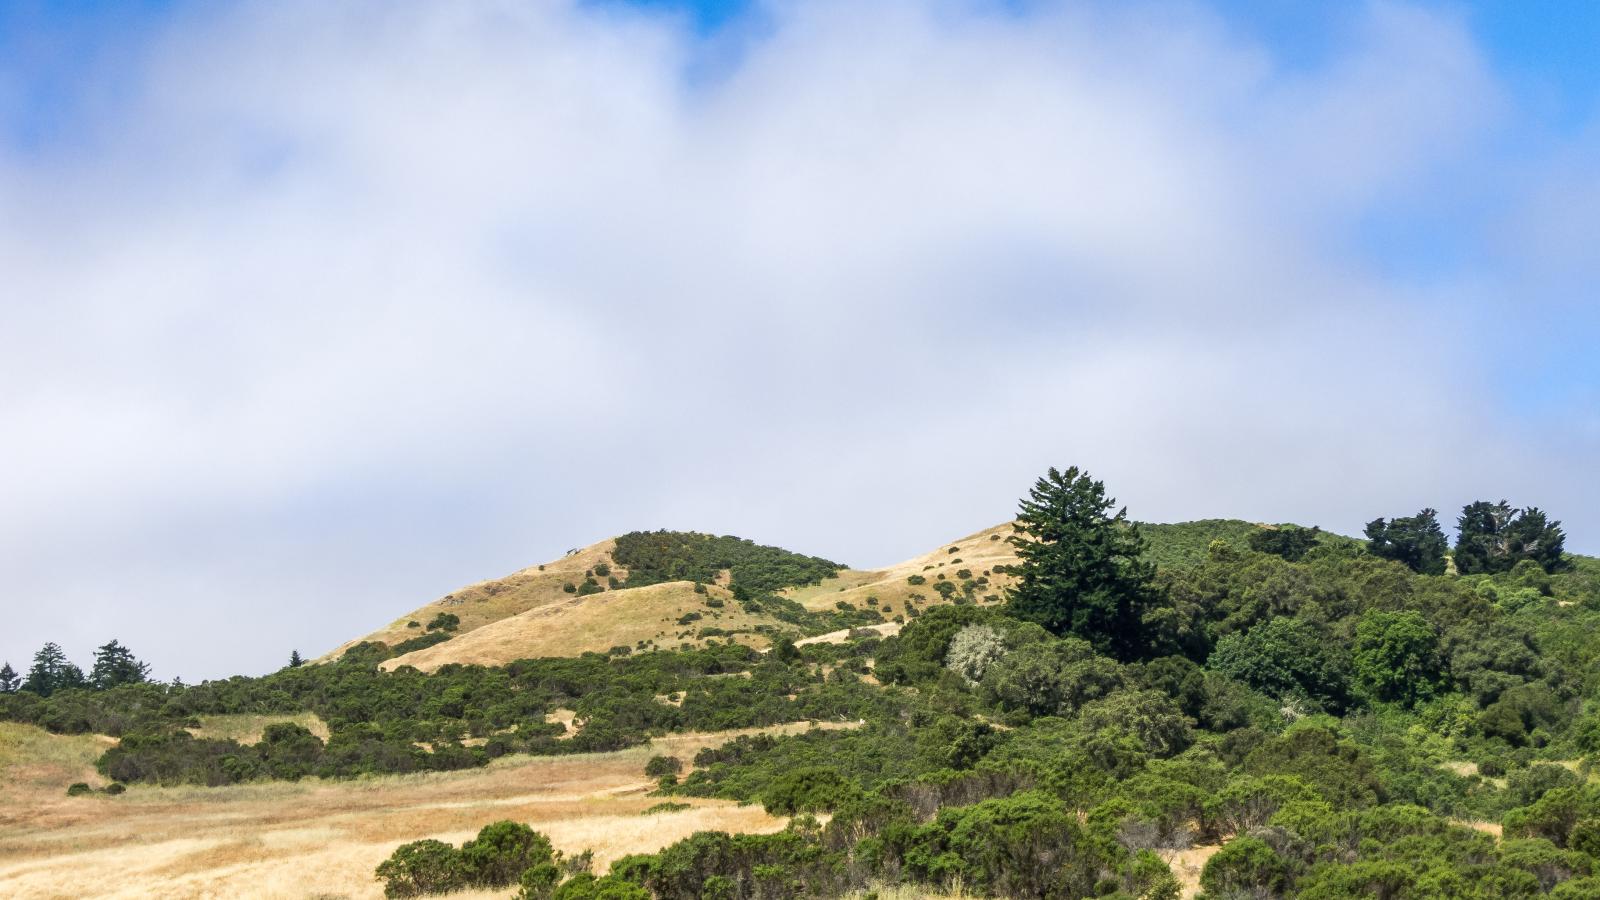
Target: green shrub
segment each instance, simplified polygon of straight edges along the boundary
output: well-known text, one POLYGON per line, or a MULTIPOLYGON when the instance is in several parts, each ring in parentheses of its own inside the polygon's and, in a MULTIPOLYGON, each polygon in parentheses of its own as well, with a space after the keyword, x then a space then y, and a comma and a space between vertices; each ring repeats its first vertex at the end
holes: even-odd
MULTIPOLYGON (((580 873, 562 884, 551 895, 551 900, 651 900, 651 893, 643 887, 612 875, 597 878, 590 873, 580 873)), ((712 896, 708 890, 703 896, 712 896)))
POLYGON ((913 586, 920 586, 927 583, 927 578, 919 574, 914 574, 907 577, 907 583, 913 586))
POLYGON ((658 755, 650 758, 645 767, 645 774, 650 777, 658 777, 668 774, 676 774, 682 771, 683 767, 682 760, 674 756, 658 755))
POLYGON ((459 617, 453 613, 439 612, 426 626, 426 631, 455 631, 459 627, 460 621, 459 617))
POLYGON ((798 813, 830 811, 860 795, 860 789, 832 768, 815 766, 797 769, 780 775, 770 786, 762 798, 764 808, 773 815, 793 815, 798 813))
POLYGON ((1289 885, 1292 873, 1291 864, 1264 842, 1255 837, 1243 836, 1232 839, 1208 860, 1202 872, 1200 881, 1208 896, 1283 896, 1289 885))
POLYGON ((86 783, 78 782, 70 785, 66 792, 68 796, 79 796, 88 795, 94 793, 93 789, 86 783))
POLYGON ((652 805, 641 812, 641 815, 652 815, 676 812, 693 808, 692 804, 675 801, 666 801, 652 805))
POLYGON ((401 844, 391 856, 376 868, 376 878, 384 882, 384 896, 392 898, 407 898, 459 889, 469 884, 469 874, 458 850, 451 845, 431 839, 401 844))
POLYGON ((554 862, 554 853, 550 840, 526 825, 506 820, 502 820, 484 826, 475 839, 465 843, 460 850, 460 856, 470 884, 483 887, 502 887, 514 884, 526 869, 554 862))
POLYGON ((418 636, 401 642, 392 648, 392 655, 398 656, 442 643, 451 639, 452 635, 448 631, 439 630, 418 636))
POLYGON ((549 900, 562 879, 562 873, 555 864, 547 862, 529 868, 521 874, 518 882, 520 890, 515 896, 515 900, 549 900))

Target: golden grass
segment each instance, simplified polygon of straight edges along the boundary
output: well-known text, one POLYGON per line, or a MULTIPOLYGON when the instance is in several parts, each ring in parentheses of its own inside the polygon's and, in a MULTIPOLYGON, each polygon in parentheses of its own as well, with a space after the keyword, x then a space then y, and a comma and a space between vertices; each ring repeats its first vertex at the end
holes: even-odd
MULTIPOLYGON (((565 583, 579 584, 597 564, 606 563, 617 579, 626 579, 626 570, 611 560, 616 541, 607 539, 553 562, 461 588, 329 652, 317 661, 332 660, 359 641, 381 641, 391 646, 426 633, 425 625, 443 611, 460 618, 460 632, 452 640, 384 662, 386 669, 409 664, 428 672, 450 662, 499 665, 521 658, 574 655, 652 640, 665 649, 705 643, 691 635, 679 639, 678 633, 713 626, 726 630, 749 632, 761 624, 785 630, 786 626, 770 616, 746 614, 732 599, 725 570, 705 594, 695 594, 688 581, 606 591, 580 598, 563 590, 565 583), (677 619, 688 611, 699 611, 704 618, 688 626, 678 626, 677 619), (707 595, 725 600, 722 608, 705 607, 707 595)), ((841 600, 864 608, 868 597, 876 598, 887 617, 904 613, 907 601, 918 594, 924 606, 943 602, 932 586, 941 574, 953 582, 959 569, 970 569, 975 577, 988 573, 990 582, 979 594, 1000 595, 1012 576, 994 573, 993 566, 1016 564, 1013 548, 1005 539, 1013 529, 1009 522, 951 542, 921 556, 881 570, 845 570, 819 584, 785 592, 811 610, 828 610, 841 600), (906 582, 910 575, 923 575, 929 582, 917 587, 906 582)), ((769 645, 765 636, 745 632, 732 638, 760 649, 769 645)))
POLYGON ((1207 862, 1221 847, 1220 843, 1213 845, 1201 845, 1182 850, 1161 854, 1180 884, 1180 896, 1184 899, 1197 897, 1200 893, 1200 877, 1207 862))
POLYGON ((325 741, 329 738, 330 732, 326 724, 316 714, 307 712, 287 715, 211 715, 199 717, 201 724, 199 728, 185 729, 197 738, 230 739, 246 745, 259 743, 266 728, 273 724, 288 723, 300 725, 325 741))
MULTIPOLYGON (((0 810, 0 895, 9 898, 143 897, 186 898, 232 897, 303 898, 322 894, 356 898, 382 896, 372 870, 401 843, 428 837, 460 843, 489 822, 504 818, 528 822, 569 854, 592 848, 600 870, 621 854, 652 851, 701 829, 771 833, 785 824, 757 807, 691 798, 689 809, 646 816, 640 814, 659 801, 642 769, 652 754, 687 756, 739 734, 800 731, 813 725, 799 723, 779 728, 668 736, 641 747, 612 753, 549 757, 505 757, 482 769, 340 781, 253 784, 219 788, 134 786, 123 796, 65 797, 66 784, 81 780, 106 742, 92 737, 57 737, 26 726, 0 725, 0 776, 7 792, 0 810)), ((481 894, 504 898, 505 890, 481 894)))
POLYGON ((633 647, 640 641, 655 640, 660 647, 675 648, 681 643, 704 644, 692 634, 679 639, 678 634, 712 626, 729 631, 743 631, 732 639, 760 648, 769 645, 766 637, 748 632, 761 625, 783 627, 777 618, 745 612, 724 587, 708 586, 705 594, 695 593, 692 581, 676 581, 628 589, 610 590, 582 597, 562 594, 563 598, 485 625, 440 644, 384 661, 385 670, 408 664, 428 672, 448 663, 503 665, 520 658, 573 656, 586 652, 604 652, 617 645, 633 647), (703 617, 687 626, 678 625, 679 618, 689 612, 697 612, 703 617), (708 596, 723 600, 720 609, 706 606, 708 596))
POLYGON ((1012 534, 1013 523, 1007 522, 942 545, 933 551, 880 570, 845 570, 819 584, 789 590, 784 593, 812 611, 831 609, 841 600, 865 609, 867 597, 877 598, 880 608, 888 607, 888 614, 903 614, 906 602, 915 594, 922 597, 919 606, 935 605, 943 602, 932 586, 941 573, 949 580, 956 581, 956 572, 967 568, 976 577, 988 571, 990 583, 978 593, 999 595, 1013 580, 1011 575, 992 572, 995 565, 1015 565, 1018 561, 1014 548, 1005 538, 1012 534), (911 585, 906 578, 919 574, 928 580, 925 585, 911 585))
POLYGON ((625 581, 627 571, 610 560, 616 541, 608 539, 546 564, 527 568, 504 577, 482 581, 456 590, 407 614, 368 634, 344 643, 316 661, 323 662, 336 658, 351 646, 362 641, 380 641, 392 645, 423 634, 429 621, 442 612, 454 613, 460 620, 459 630, 464 633, 537 607, 571 600, 573 596, 564 592, 564 584, 582 584, 586 572, 603 562, 611 566, 612 576, 625 581), (412 620, 420 624, 416 629, 407 626, 412 620))
POLYGON ((107 748, 115 743, 114 739, 96 735, 56 736, 34 726, 8 722, 0 722, 0 819, 0 823, 5 823, 14 812, 14 802, 33 795, 37 790, 64 792, 69 784, 80 781, 99 787, 107 781, 95 771, 94 763, 107 748))

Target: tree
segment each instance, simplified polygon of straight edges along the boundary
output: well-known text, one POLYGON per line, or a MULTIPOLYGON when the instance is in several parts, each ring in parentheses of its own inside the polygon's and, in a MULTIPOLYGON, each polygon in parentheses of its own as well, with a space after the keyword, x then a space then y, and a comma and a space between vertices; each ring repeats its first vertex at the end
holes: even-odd
POLYGON ((1506 530, 1506 547, 1512 563, 1508 568, 1514 568, 1521 560, 1531 560, 1539 564, 1547 573, 1559 571, 1567 565, 1564 556, 1564 532, 1559 521, 1549 521, 1546 514, 1536 507, 1529 507, 1521 512, 1506 530))
POLYGON ((1565 568, 1564 547, 1564 532, 1559 521, 1550 521, 1543 511, 1535 507, 1516 510, 1503 500, 1497 503, 1478 501, 1465 506, 1458 521, 1459 532, 1455 554, 1457 569, 1463 574, 1507 572, 1524 559, 1534 560, 1549 573, 1565 568))
POLYGON ((291 667, 300 667, 304 661, 297 649, 292 649, 288 665, 291 667))
POLYGON ((1336 643, 1309 621, 1283 616, 1271 619, 1243 633, 1230 634, 1219 640, 1207 663, 1208 667, 1274 697, 1299 697, 1313 700, 1340 713, 1349 702, 1347 662, 1336 643))
POLYGON ((90 684, 97 689, 105 689, 125 684, 143 683, 148 680, 149 666, 135 658, 129 649, 114 639, 96 650, 94 663, 89 678, 90 684))
POLYGON ((1489 573, 1509 569, 1509 565, 1501 566, 1500 561, 1505 555, 1503 532, 1514 516, 1514 512, 1507 502, 1503 500, 1497 504, 1478 500, 1465 506, 1458 520, 1458 536, 1454 556, 1457 569, 1461 574, 1489 573))
POLYGON ((1412 517, 1396 517, 1391 522, 1379 517, 1366 525, 1365 532, 1369 542, 1368 549, 1373 555, 1403 563, 1417 573, 1429 575, 1444 575, 1447 569, 1445 555, 1448 544, 1437 519, 1437 511, 1428 507, 1412 517))
POLYGON ((1010 538, 1022 563, 1014 569, 1020 577, 1009 592, 1008 610, 1015 617, 1036 622, 1057 635, 1075 634, 1089 641, 1096 649, 1125 660, 1146 654, 1144 635, 1143 614, 1154 605, 1155 593, 1151 584, 1156 567, 1141 558, 1146 546, 1136 524, 1127 520, 1125 507, 1111 513, 1116 501, 1106 496, 1104 485, 1074 467, 1061 472, 1052 467, 1021 503, 1015 535, 1010 538))
POLYGON ((21 688, 46 697, 59 690, 84 686, 84 677, 80 668, 67 660, 60 646, 50 641, 35 654, 33 663, 21 688))
POLYGON ((13 693, 17 691, 20 683, 20 678, 7 661, 0 669, 0 693, 13 693))
POLYGON ((1294 525, 1286 525, 1274 528, 1261 528, 1250 535, 1248 541, 1250 548, 1254 551, 1273 554, 1291 562, 1299 561, 1317 544, 1321 533, 1320 527, 1306 528, 1294 525))
POLYGON ((1422 615, 1416 612, 1388 612, 1373 610, 1363 615, 1358 625, 1353 650, 1355 675, 1366 692, 1378 700, 1403 703, 1408 706, 1431 697, 1443 679, 1438 634, 1422 615))

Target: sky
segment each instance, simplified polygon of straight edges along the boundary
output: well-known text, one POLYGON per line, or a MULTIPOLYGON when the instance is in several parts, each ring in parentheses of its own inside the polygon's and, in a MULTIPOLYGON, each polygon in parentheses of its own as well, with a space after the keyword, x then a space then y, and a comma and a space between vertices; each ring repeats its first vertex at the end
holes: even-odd
POLYGON ((1142 521, 1234 517, 1359 532, 1367 520, 1503 497, 1564 521, 1571 550, 1600 554, 1600 256, 1600 6, 1594 3, 974 0, 233 2, 20 0, 0 11, 0 655, 20 668, 46 640, 87 665, 94 647, 116 637, 167 678, 202 679, 275 670, 293 649, 314 656, 449 592, 628 530, 670 528, 735 534, 864 567, 886 565, 1003 520, 1046 467, 1083 466, 1142 521))

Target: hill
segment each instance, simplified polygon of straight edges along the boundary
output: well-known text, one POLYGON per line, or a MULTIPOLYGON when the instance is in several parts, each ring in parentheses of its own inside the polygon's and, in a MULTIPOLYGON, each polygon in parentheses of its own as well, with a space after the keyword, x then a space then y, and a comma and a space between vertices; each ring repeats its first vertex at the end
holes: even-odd
POLYGON ((0 811, 11 835, 0 855, 0 894, 75 897, 96 866, 119 873, 115 888, 146 895, 201 896, 217 890, 377 897, 435 895, 683 900, 790 896, 1205 897, 1600 897, 1600 561, 1566 555, 1548 568, 1508 541, 1492 568, 1432 574, 1347 537, 1302 534, 1232 519, 1142 526, 1155 579, 1121 566, 1122 518, 1061 514, 1057 553, 1030 561, 1058 611, 1144 607, 1137 619, 1043 617, 999 602, 1017 564, 1007 523, 962 537, 893 566, 863 570, 740 539, 685 532, 632 532, 552 562, 457 591, 377 631, 324 664, 192 685, 147 682, 0 691, 0 811))
MULTIPOLYGON (((1007 570, 1019 561, 1009 540, 1013 523, 1006 522, 942 544, 928 552, 882 569, 862 570, 739 538, 687 532, 634 532, 578 549, 556 560, 460 588, 326 654, 317 661, 327 662, 362 644, 382 643, 392 655, 380 664, 387 670, 409 665, 429 672, 449 663, 503 665, 520 658, 698 647, 715 640, 733 641, 762 650, 780 636, 801 637, 848 627, 911 620, 928 608, 952 603, 995 604, 1014 580, 1007 570), (428 628, 443 614, 457 619, 449 628, 428 628)), ((1251 533, 1266 527, 1241 520, 1215 519, 1173 524, 1140 523, 1149 545, 1146 558, 1169 570, 1200 562, 1213 539, 1245 547, 1251 533)), ((1324 534, 1323 542, 1352 540, 1324 534)))

